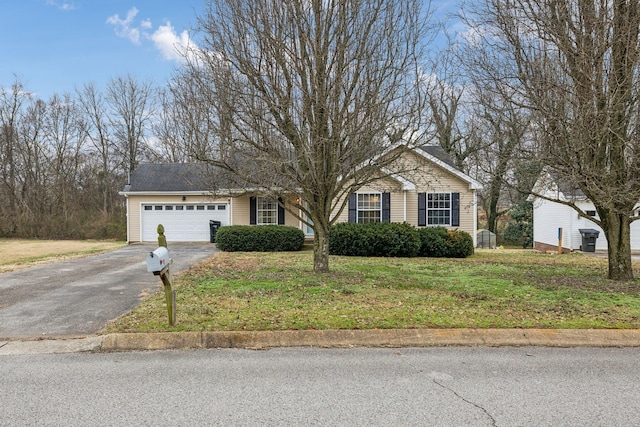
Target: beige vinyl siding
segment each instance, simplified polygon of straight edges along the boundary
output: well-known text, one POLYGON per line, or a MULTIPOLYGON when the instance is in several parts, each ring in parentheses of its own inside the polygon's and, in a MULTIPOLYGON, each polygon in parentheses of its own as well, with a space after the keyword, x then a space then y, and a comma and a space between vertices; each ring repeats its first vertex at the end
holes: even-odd
POLYGON ((406 209, 407 213, 406 218, 406 222, 415 226, 417 226, 418 222, 418 192, 414 190, 406 191, 406 209))
POLYGON ((284 225, 293 227, 300 228, 301 224, 299 219, 295 217, 292 213, 285 209, 285 223, 284 225))
POLYGON ((250 225, 250 196, 241 196, 232 199, 232 212, 231 225, 250 225))
MULTIPOLYGON (((232 204, 232 214, 231 225, 250 225, 250 195, 233 198, 232 204)), ((300 222, 293 214, 286 210, 285 211, 285 225, 300 228, 300 222)))

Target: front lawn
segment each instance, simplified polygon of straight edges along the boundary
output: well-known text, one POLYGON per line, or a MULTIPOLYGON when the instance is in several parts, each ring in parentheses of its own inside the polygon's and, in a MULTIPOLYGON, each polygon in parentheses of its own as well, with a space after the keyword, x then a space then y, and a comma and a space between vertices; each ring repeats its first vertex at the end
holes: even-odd
MULTIPOLYGON (((553 255, 524 250, 480 250, 467 259, 331 257, 331 274, 317 275, 312 272, 312 252, 307 250, 294 253, 220 253, 173 280, 177 287, 177 325, 168 327, 163 291, 157 292, 129 313, 111 323, 104 332, 322 329, 435 328, 640 328, 640 282, 614 282, 606 279, 607 260, 581 254, 553 255)), ((640 263, 634 273, 640 276, 640 263)))

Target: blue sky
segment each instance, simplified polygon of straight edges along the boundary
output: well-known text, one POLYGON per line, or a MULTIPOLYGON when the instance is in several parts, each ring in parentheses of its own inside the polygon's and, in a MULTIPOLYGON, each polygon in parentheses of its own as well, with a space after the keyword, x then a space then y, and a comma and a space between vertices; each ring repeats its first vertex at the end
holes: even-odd
POLYGON ((196 23, 196 14, 203 10, 205 0, 3 0, 0 6, 0 86, 8 86, 15 80, 14 73, 27 90, 46 100, 54 93, 74 92, 74 88, 93 81, 102 89, 110 78, 129 73, 137 78, 146 79, 163 85, 181 59, 175 54, 174 45, 186 42, 196 23))
MULTIPOLYGON (((102 90, 111 78, 127 74, 162 85, 168 80, 181 59, 176 53, 175 46, 188 42, 196 22, 196 15, 203 11, 206 0, 3 0, 0 4, 0 87, 11 85, 15 79, 14 74, 23 83, 26 89, 42 99, 48 99, 54 93, 72 93, 75 88, 92 81, 102 90)), ((450 10, 457 0, 436 0, 435 4, 441 9, 450 10)))

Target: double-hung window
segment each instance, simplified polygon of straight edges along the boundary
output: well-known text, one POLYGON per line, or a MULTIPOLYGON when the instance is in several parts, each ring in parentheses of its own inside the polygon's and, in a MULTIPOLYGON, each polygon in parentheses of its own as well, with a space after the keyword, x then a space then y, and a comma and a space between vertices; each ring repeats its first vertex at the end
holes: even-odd
POLYGON ((452 193, 418 193, 418 226, 451 226, 456 227, 460 225, 460 193, 454 192, 452 193))
POLYGON ((268 198, 262 197, 256 197, 257 217, 257 225, 265 225, 278 224, 278 202, 268 198))
POLYGON ((254 225, 285 225, 285 214, 282 200, 258 196, 251 196, 249 199, 249 224, 254 225))
POLYGON ((381 193, 362 193, 357 195, 357 222, 362 223, 381 222, 381 214, 382 210, 381 193))
POLYGON ((429 193, 427 196, 427 225, 451 225, 451 193, 429 193))
POLYGON ((374 192, 370 193, 351 193, 348 200, 348 222, 353 223, 390 222, 391 216, 391 200, 390 193, 385 193, 374 192))

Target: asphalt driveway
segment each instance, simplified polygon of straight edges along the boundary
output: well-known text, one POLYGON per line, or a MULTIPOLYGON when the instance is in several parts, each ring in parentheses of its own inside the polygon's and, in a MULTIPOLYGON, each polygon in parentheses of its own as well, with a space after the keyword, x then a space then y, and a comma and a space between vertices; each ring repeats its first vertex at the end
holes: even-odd
MULTIPOLYGON (((161 288, 161 282, 158 276, 146 272, 146 255, 158 246, 150 244, 134 244, 107 253, 35 267, 10 273, 0 274, 0 339, 63 337, 82 336, 96 333, 103 328, 108 321, 116 318, 136 306, 144 295, 161 288)), ((178 244, 169 244, 169 255, 174 260, 173 272, 177 273, 214 254, 217 250, 214 245, 206 243, 178 244)))

